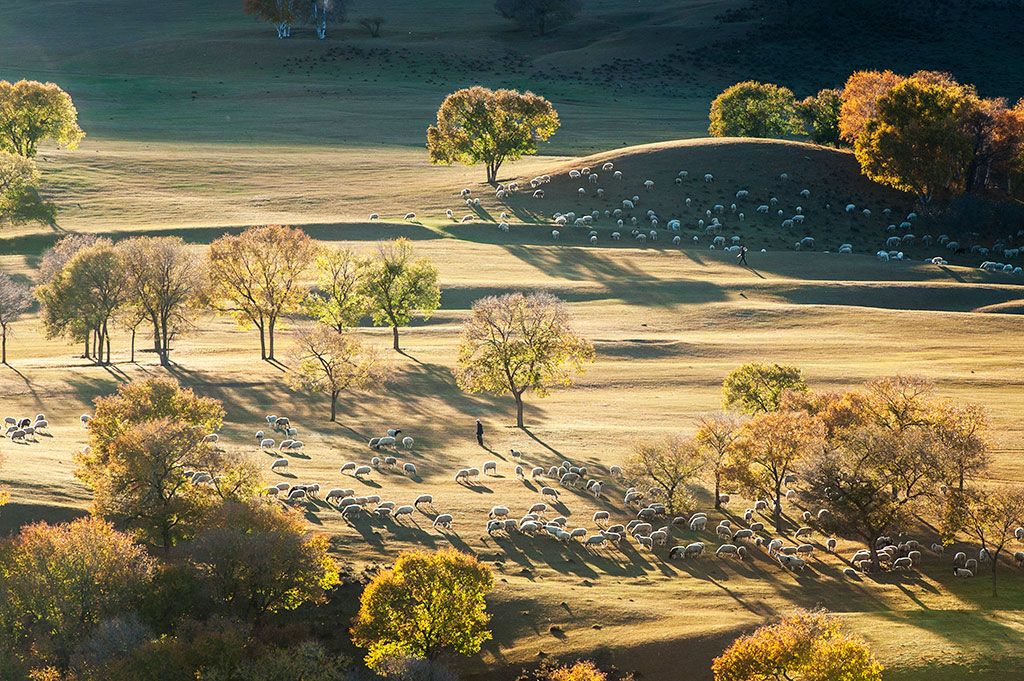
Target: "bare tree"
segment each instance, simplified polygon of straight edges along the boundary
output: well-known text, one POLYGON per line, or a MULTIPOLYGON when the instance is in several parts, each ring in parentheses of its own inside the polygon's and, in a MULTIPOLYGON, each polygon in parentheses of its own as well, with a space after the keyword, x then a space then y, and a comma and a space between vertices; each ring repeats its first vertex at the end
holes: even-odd
POLYGON ((33 300, 30 288, 13 280, 6 272, 0 271, 0 363, 7 364, 6 349, 7 339, 10 327, 21 315, 31 307, 33 300))

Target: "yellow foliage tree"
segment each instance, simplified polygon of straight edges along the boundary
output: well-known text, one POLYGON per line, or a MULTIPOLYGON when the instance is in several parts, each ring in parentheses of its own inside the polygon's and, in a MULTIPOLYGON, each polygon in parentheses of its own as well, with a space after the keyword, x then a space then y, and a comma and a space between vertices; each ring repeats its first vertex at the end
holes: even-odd
POLYGON ((865 643, 841 632, 838 620, 821 611, 811 612, 799 610, 775 624, 763 626, 751 634, 737 639, 712 665, 715 681, 766 681, 776 679, 785 679, 791 681, 880 681, 882 666, 875 661, 865 643))
POLYGON ((607 675, 596 666, 592 661, 586 660, 579 661, 570 666, 564 666, 551 670, 548 675, 548 681, 606 681, 607 675))
POLYGON ((404 237, 397 240, 379 243, 376 253, 360 262, 358 295, 366 302, 367 310, 376 326, 391 326, 393 334, 393 349, 399 351, 399 327, 408 325, 416 314, 426 320, 440 304, 441 292, 438 283, 438 270, 427 258, 414 258, 411 241, 404 237))
POLYGON ((366 587, 360 601, 360 610, 351 629, 355 645, 368 649, 367 661, 371 666, 391 655, 410 655, 435 660, 445 649, 463 655, 475 654, 491 635, 487 627, 490 618, 486 611, 485 595, 494 586, 491 571, 472 556, 450 548, 433 554, 421 551, 404 552, 399 555, 393 568, 379 573, 366 587))
POLYGON ((658 498, 663 500, 669 513, 682 513, 690 510, 695 502, 686 486, 699 475, 706 465, 706 460, 696 439, 686 439, 679 436, 669 436, 659 440, 647 440, 637 443, 632 454, 624 461, 623 472, 633 485, 643 488, 660 488, 661 494, 658 498))
POLYGON ((0 151, 8 151, 30 159, 36 155, 38 143, 48 138, 67 149, 75 149, 85 134, 77 124, 77 112, 69 95, 54 83, 41 83, 37 81, 21 80, 13 83, 0 79, 0 151))

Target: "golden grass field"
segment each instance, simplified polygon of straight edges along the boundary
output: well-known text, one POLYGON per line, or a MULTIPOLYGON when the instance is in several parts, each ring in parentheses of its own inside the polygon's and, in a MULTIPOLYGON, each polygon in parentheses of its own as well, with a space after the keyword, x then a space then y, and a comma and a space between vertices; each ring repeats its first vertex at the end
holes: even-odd
MULTIPOLYGON (((642 92, 588 99, 588 86, 563 76, 548 87, 517 71, 509 77, 553 99, 564 125, 542 155, 502 168, 502 180, 553 174, 542 201, 523 195, 501 204, 482 182, 482 168, 431 168, 422 147, 422 132, 445 91, 477 82, 502 85, 500 60, 482 65, 499 24, 488 7, 467 10, 457 25, 445 13, 465 9, 454 0, 395 18, 386 31, 401 70, 357 60, 290 81, 283 61, 321 48, 310 40, 293 47, 272 40, 269 28, 234 19, 235 6, 211 2, 186 21, 169 6, 133 13, 119 0, 77 23, 68 3, 53 1, 51 34, 34 26, 37 15, 20 0, 0 8, 0 78, 36 77, 68 82, 90 136, 74 153, 45 148, 38 159, 50 197, 60 205, 60 233, 27 225, 0 233, 0 269, 32 282, 41 252, 65 232, 179 234, 199 250, 226 231, 267 223, 295 224, 329 245, 369 251, 379 239, 406 236, 441 269, 442 309, 403 332, 394 381, 383 390, 342 396, 337 424, 327 422, 328 403, 287 390, 281 368, 259 361, 257 337, 210 313, 174 345, 172 368, 162 370, 149 352, 128 363, 128 335, 114 335, 114 366, 97 367, 79 358, 79 347, 41 337, 37 310, 18 322, 8 345, 10 367, 0 367, 0 415, 47 414, 51 432, 28 445, 3 444, 0 478, 12 500, 0 513, 0 533, 34 520, 61 521, 87 511, 90 494, 73 476, 72 454, 86 442, 78 417, 123 380, 166 373, 223 402, 228 413, 220 443, 263 460, 268 484, 284 480, 363 490, 403 504, 431 492, 436 511, 455 514, 455 533, 434 532, 424 512, 412 522, 344 522, 334 508, 312 502, 302 507, 312 529, 330 533, 338 559, 358 569, 388 562, 403 548, 454 546, 476 552, 496 570, 498 584, 490 599, 495 639, 460 669, 471 679, 514 678, 516 667, 549 658, 590 657, 651 679, 710 679, 709 663, 736 635, 798 606, 838 611, 898 680, 1018 679, 1024 656, 1024 574, 1004 564, 999 599, 991 598, 988 580, 953 581, 949 558, 927 556, 920 571, 845 579, 840 558, 819 554, 806 575, 787 574, 756 551, 747 563, 712 558, 669 562, 666 549, 588 551, 543 540, 487 538, 486 511, 500 502, 519 514, 540 498, 537 486, 515 480, 509 448, 522 449, 525 464, 584 463, 600 473, 621 462, 637 439, 694 430, 693 417, 719 407, 721 378, 742 362, 762 360, 799 365, 813 388, 844 390, 886 375, 914 373, 934 380, 938 394, 987 406, 996 435, 994 481, 1023 482, 1022 279, 980 272, 969 260, 946 266, 879 262, 871 255, 885 238, 883 206, 905 214, 911 203, 860 178, 851 155, 793 143, 698 141, 619 149, 628 144, 701 135, 708 99, 703 88, 677 98, 662 97, 655 82, 642 92), (566 298, 579 331, 594 342, 598 358, 574 388, 527 400, 526 431, 515 429, 512 399, 463 394, 451 376, 460 324, 475 299, 495 293, 541 290, 566 298), (746 187, 754 205, 774 195, 790 210, 803 187, 811 190, 806 229, 780 234, 774 217, 725 222, 751 246, 750 269, 738 268, 732 255, 688 242, 696 227, 683 228, 683 245, 610 241, 611 221, 598 220, 599 244, 587 244, 588 231, 564 227, 558 243, 551 240, 551 213, 612 208, 625 196, 641 194, 638 211, 684 219, 746 187), (398 458, 416 463, 421 478, 375 473, 364 483, 337 472, 344 461, 369 462, 366 440, 396 426, 417 442, 398 458), (306 444, 283 475, 272 473, 253 436, 268 414, 288 415, 306 444), (610 159, 626 173, 622 190, 609 188, 607 205, 578 198, 564 171, 610 159), (468 488, 453 482, 455 470, 497 459, 500 473, 468 488), (466 31, 466 61, 429 68, 466 31), (124 28, 100 46, 81 37, 112 22, 124 28), (838 207, 850 200, 873 211, 871 219, 849 217, 838 207), (814 252, 792 252, 792 242, 807 233, 819 240, 814 252), (458 202, 462 186, 484 198, 475 212, 458 202), (494 228, 502 209, 515 215, 508 235, 494 228), (486 423, 486 452, 473 439, 476 418, 486 423), (477 218, 462 225, 444 218, 445 208, 477 218), (826 254, 849 240, 859 255, 826 254), (671 183, 682 168, 691 173, 686 187, 671 183), (639 183, 649 176, 657 183, 648 195, 639 183), (716 174, 713 186, 699 181, 705 171, 716 174), (693 214, 680 202, 694 198, 693 214)), ((740 2, 657 2, 639 19, 618 3, 601 0, 582 26, 605 37, 589 42, 578 34, 520 46, 515 36, 500 35, 503 46, 525 50, 535 68, 578 68, 598 54, 629 57, 654 29, 700 47, 715 14, 740 2)), ((582 526, 601 508, 625 520, 621 485, 613 484, 604 500, 565 490, 557 510, 582 526)), ((348 23, 335 40, 369 49, 376 45, 348 23)), ((389 348, 389 330, 365 328, 359 332, 389 348)), ((283 329, 277 355, 289 367, 289 328, 283 329)), ((932 254, 919 247, 907 251, 918 261, 932 254)), ((734 497, 733 514, 751 504, 734 497)), ((716 37, 740 30, 730 23, 716 37)))

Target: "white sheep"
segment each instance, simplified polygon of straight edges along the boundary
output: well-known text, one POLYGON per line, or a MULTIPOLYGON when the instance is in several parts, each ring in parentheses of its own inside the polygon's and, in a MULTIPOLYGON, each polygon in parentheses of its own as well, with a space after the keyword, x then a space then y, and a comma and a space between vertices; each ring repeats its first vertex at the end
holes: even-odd
POLYGON ((417 476, 417 470, 415 464, 408 462, 403 464, 403 471, 406 475, 411 476, 417 476))
POLYGON ((358 478, 365 475, 370 475, 372 471, 371 467, 367 465, 363 465, 356 468, 353 473, 354 477, 358 478))
POLYGON ((559 239, 560 233, 558 230, 552 230, 551 233, 552 238, 557 241, 559 239))
POLYGON ((287 468, 289 464, 289 460, 284 458, 279 458, 274 461, 271 466, 271 471, 275 471, 279 468, 287 468))
POLYGON ((260 448, 264 450, 273 448, 275 444, 275 440, 270 438, 266 438, 260 441, 260 448))

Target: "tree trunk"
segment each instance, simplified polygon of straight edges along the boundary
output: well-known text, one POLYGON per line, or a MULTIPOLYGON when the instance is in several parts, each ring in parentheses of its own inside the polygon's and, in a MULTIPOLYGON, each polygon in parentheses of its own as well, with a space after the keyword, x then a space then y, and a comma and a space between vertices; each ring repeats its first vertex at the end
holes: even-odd
POLYGON ((869 545, 869 549, 871 557, 872 567, 873 571, 876 572, 880 571, 880 564, 877 549, 877 538, 870 540, 869 545))
POLYGON ((2 330, 2 340, 0 340, 0 363, 7 365, 6 352, 6 326, 2 330))
POLYGON ((721 504, 720 497, 721 499, 720 488, 720 475, 717 470, 714 475, 715 485, 715 510, 721 510, 721 504))
POLYGON ((268 324, 268 354, 267 359, 272 360, 274 359, 274 329, 276 321, 277 320, 271 319, 268 324))
POLYGON ((338 397, 338 391, 332 391, 331 396, 331 410, 330 421, 335 423, 336 419, 336 404, 338 397))
POLYGON ((84 357, 89 359, 90 355, 89 335, 86 333, 84 344, 85 345, 84 350, 84 357))
POLYGON ((996 574, 998 561, 998 552, 994 555, 990 555, 990 559, 992 564, 991 574, 992 586, 992 594, 993 598, 997 597, 997 578, 996 574))
POLYGON ((392 326, 393 334, 393 349, 396 351, 400 351, 399 338, 398 326, 392 326))
POLYGON ((131 360, 130 358, 131 363, 135 363, 135 347, 136 329, 133 327, 131 335, 131 347, 130 354, 131 360))
POLYGON ((781 528, 781 485, 777 485, 775 491, 775 506, 773 512, 773 518, 776 530, 778 532, 781 528))
POLYGON ((261 323, 258 327, 260 334, 261 359, 266 360, 267 358, 266 348, 265 333, 264 327, 261 323))
POLYGON ((523 415, 523 408, 522 393, 514 393, 514 397, 516 402, 517 412, 517 427, 524 428, 523 415))

